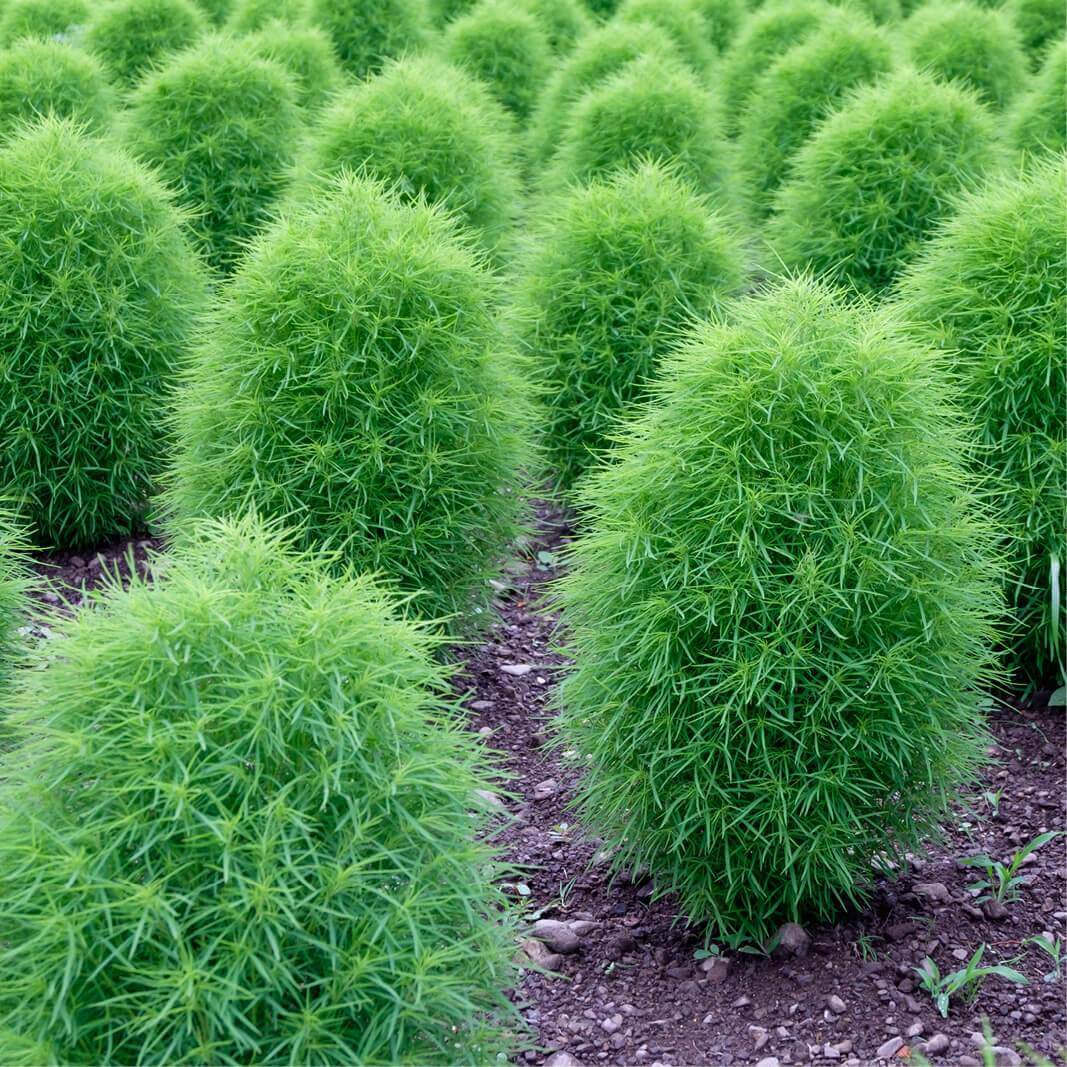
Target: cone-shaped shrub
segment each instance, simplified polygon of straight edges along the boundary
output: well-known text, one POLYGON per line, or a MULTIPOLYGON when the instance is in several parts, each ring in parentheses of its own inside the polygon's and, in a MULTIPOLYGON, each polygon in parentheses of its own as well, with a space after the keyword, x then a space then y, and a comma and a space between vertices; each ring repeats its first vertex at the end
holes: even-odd
POLYGON ((198 8, 189 0, 112 0, 99 8, 88 25, 84 39, 85 46, 101 58, 115 82, 131 87, 150 69, 166 58, 168 54, 188 47, 199 38, 206 28, 206 21, 198 8))
POLYGON ((1027 77, 1027 61, 1017 32, 1010 18, 1002 11, 983 7, 968 0, 931 0, 916 11, 906 22, 904 32, 909 54, 915 65, 946 79, 956 80, 976 91, 984 102, 996 108, 1003 108, 1024 85, 1027 77))
POLYGON ((650 163, 604 182, 578 187, 547 203, 516 286, 517 324, 547 408, 544 432, 548 461, 559 487, 569 492, 576 479, 606 447, 607 438, 621 413, 642 394, 661 357, 690 320, 716 310, 722 301, 740 288, 744 271, 740 242, 728 225, 668 169, 650 163))
POLYGON ((0 1008, 7 1025, 25 1040, 47 1043, 59 1063, 487 1063, 504 1050, 513 939, 502 892, 491 883, 504 870, 485 839, 494 778, 472 734, 464 729, 430 633, 403 619, 381 590, 366 577, 329 578, 321 561, 292 551, 276 533, 249 520, 208 525, 165 569, 156 587, 135 578, 128 592, 113 586, 72 619, 56 619, 63 650, 39 670, 25 671, 9 722, 20 748, 0 762, 0 1008))
POLYGON ((443 54, 452 62, 466 69, 485 83, 497 99, 522 122, 529 115, 553 67, 553 58, 547 35, 533 15, 515 6, 508 0, 481 0, 470 12, 448 25, 443 38, 443 54))
POLYGON ((0 15, 0 46, 6 46, 23 37, 47 38, 66 34, 76 27, 83 25, 88 20, 89 8, 85 0, 7 0, 0 15))
POLYGON ((969 90, 905 68, 890 78, 857 91, 820 125, 794 157, 790 178, 779 191, 769 233, 772 246, 788 268, 809 265, 818 272, 832 273, 858 290, 877 294, 891 284, 937 223, 948 214, 953 198, 997 164, 1001 156, 992 117, 969 90))
POLYGON ((616 463, 589 480, 583 501, 591 528, 578 540, 560 595, 576 664, 561 691, 563 737, 579 753, 585 773, 579 805, 593 827, 619 847, 616 863, 650 868, 659 892, 677 892, 684 913, 726 935, 764 939, 784 920, 825 919, 861 899, 882 854, 898 858, 934 826, 980 759, 984 734, 978 709, 997 601, 997 556, 962 460, 967 438, 936 358, 903 336, 887 313, 848 303, 823 284, 801 280, 733 305, 729 323, 703 326, 672 358, 646 412, 623 432, 616 463))
POLYGON ((499 252, 510 238, 522 193, 517 164, 517 150, 508 115, 481 84, 461 70, 434 56, 406 58, 338 95, 325 110, 300 163, 294 195, 301 196, 345 170, 363 172, 395 188, 403 197, 441 204, 471 228, 488 251, 499 252))
POLYGON ((245 44, 261 57, 278 63, 288 71, 295 83, 298 103, 305 108, 313 109, 318 107, 342 84, 344 77, 328 36, 317 28, 306 25, 291 25, 282 21, 274 21, 246 39, 245 44))
POLYGON ((99 61, 80 49, 59 41, 24 38, 0 52, 0 134, 6 135, 20 122, 47 115, 75 120, 95 132, 105 130, 113 117, 116 102, 115 94, 99 61))
MULTIPOLYGON (((15 517, 6 509, 0 507, 0 687, 5 686, 18 648, 18 628, 24 610, 28 573, 25 564, 26 545, 15 517)), ((0 1038, 0 1052, 3 1048, 3 1042, 0 1038)))
POLYGON ((573 52, 556 70, 539 99, 530 121, 527 142, 527 153, 532 167, 543 164, 555 151, 573 106, 588 90, 642 55, 657 55, 661 57, 677 57, 677 51, 667 35, 660 29, 651 25, 612 22, 591 32, 577 44, 573 52))
POLYGON ((38 544, 88 544, 137 527, 162 462, 160 443, 163 395, 206 299, 206 279, 186 236, 182 218, 159 181, 118 150, 88 137, 63 120, 47 119, 14 135, 0 149, 0 437, 0 495, 13 501, 38 544))
POLYGON ((192 362, 178 406, 179 445, 170 503, 177 527, 190 517, 236 513, 251 502, 264 514, 297 524, 307 546, 331 545, 358 568, 383 573, 408 591, 426 590, 417 605, 429 616, 465 609, 484 595, 486 580, 517 528, 519 465, 530 460, 525 431, 530 419, 492 311, 500 299, 494 279, 468 248, 462 230, 437 210, 403 204, 370 180, 345 177, 310 203, 294 207, 255 244, 218 307, 212 329, 192 362))
POLYGON ((425 0, 308 0, 310 20, 329 34, 341 64, 348 73, 359 78, 375 72, 388 60, 418 48, 428 41, 431 28, 425 0))
POLYGON ((825 115, 852 89, 890 71, 894 52, 889 38, 855 12, 830 16, 800 44, 789 50, 761 77, 752 93, 738 141, 738 165, 750 206, 758 218, 769 213, 774 193, 787 175, 793 156, 825 115))
POLYGON ((1067 173, 1062 160, 1052 159, 1020 178, 1001 178, 966 199, 902 281, 903 313, 923 341, 945 348, 957 363, 967 409, 979 425, 985 450, 982 454, 1002 495, 1001 507, 1010 526, 1009 555, 1013 563, 1008 607, 1018 631, 1012 662, 1041 682, 1055 665, 1065 671, 1063 606, 1067 601, 1067 533, 1064 522, 1064 487, 1067 483, 1067 432, 1063 418, 1067 405, 1067 257, 1063 231, 1067 208, 1067 173))
POLYGON ((716 50, 723 52, 730 46, 748 15, 748 8, 745 0, 691 0, 692 4, 704 19, 710 31, 710 39, 716 50))
POLYGON ((1067 145, 1067 112, 1064 105, 1064 88, 1067 83, 1067 41, 1061 41, 1049 50, 1044 64, 1032 81, 1030 89, 1019 97, 1009 117, 1009 136, 1012 146, 1028 154, 1039 153, 1043 151, 1062 152, 1067 145))
POLYGON ((148 76, 132 93, 124 127, 125 141, 135 154, 155 166, 176 189, 182 203, 194 213, 191 225, 203 254, 213 266, 226 271, 242 253, 244 243, 261 227, 285 182, 300 131, 301 115, 293 79, 279 64, 258 57, 240 40, 211 39, 173 58, 163 69, 148 76))
POLYGON ((679 175, 701 193, 714 195, 715 206, 734 206, 734 190, 727 144, 722 136, 718 113, 712 96, 689 69, 677 61, 648 55, 637 59, 593 89, 574 106, 557 151, 543 177, 543 189, 551 191, 630 167, 645 158, 676 164, 679 175))
POLYGON ((680 56, 698 76, 704 77, 708 74, 715 58, 711 28, 693 3, 674 0, 622 0, 615 19, 624 22, 649 23, 663 29, 672 40, 680 56))
POLYGON ((1034 68, 1041 64, 1050 45, 1061 38, 1064 32, 1064 8, 1060 0, 1006 0, 1003 9, 1012 19, 1019 31, 1034 68))
POLYGON ((733 46, 725 56, 717 80, 723 103, 723 113, 726 131, 732 135, 743 127, 743 116, 750 96, 761 75, 788 50, 805 39, 833 9, 819 0, 782 0, 754 13, 743 26, 733 46))
POLYGON ((308 18, 308 0, 236 0, 227 22, 227 27, 232 33, 247 34, 263 29, 267 24, 275 21, 291 25, 299 25, 308 18))

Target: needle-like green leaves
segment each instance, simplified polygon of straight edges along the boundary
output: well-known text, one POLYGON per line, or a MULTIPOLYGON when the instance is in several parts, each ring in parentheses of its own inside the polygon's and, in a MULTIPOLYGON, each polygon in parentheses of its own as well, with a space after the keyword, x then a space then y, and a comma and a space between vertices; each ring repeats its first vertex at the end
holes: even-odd
POLYGON ((7 46, 22 38, 34 37, 43 39, 64 35, 76 28, 85 24, 90 14, 86 0, 9 0, 0 11, 0 46, 7 46))
POLYGON ((328 32, 343 68, 353 77, 362 78, 379 70, 386 61, 416 50, 429 41, 431 32, 430 18, 425 0, 308 0, 308 15, 311 23, 328 32))
POLYGON ((245 42, 257 55, 280 64, 290 73, 296 85, 298 102, 305 108, 316 109, 343 83, 343 74, 328 36, 320 29, 306 25, 292 25, 281 20, 275 20, 265 24, 263 28, 248 37, 245 42))
POLYGON ((15 516, 5 509, 0 509, 0 687, 8 683, 8 673, 18 645, 17 629, 23 618, 28 574, 25 564, 26 545, 15 516))
POLYGON ((1067 146, 1067 113, 1064 106, 1064 87, 1067 83, 1067 39, 1055 44, 1049 49, 1044 64, 1034 77, 1028 90, 1019 97, 1009 117, 1009 135, 1012 146, 1021 152, 1029 155, 1050 152, 1062 152, 1067 146))

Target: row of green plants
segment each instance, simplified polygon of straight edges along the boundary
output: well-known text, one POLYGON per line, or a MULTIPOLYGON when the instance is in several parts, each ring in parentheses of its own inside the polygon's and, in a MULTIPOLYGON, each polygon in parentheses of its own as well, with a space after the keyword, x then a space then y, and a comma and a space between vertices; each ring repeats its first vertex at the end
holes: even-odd
MULTIPOLYGON (((765 5, 631 1, 606 13, 550 2, 371 6, 403 16, 338 28, 359 5, 235 3, 232 12, 194 12, 231 28, 166 45, 147 20, 140 60, 71 39, 20 39, 0 56, 36 85, 58 72, 31 111, 55 112, 28 123, 16 89, 0 148, 0 1060, 13 1063, 488 1062, 513 1043, 514 919, 490 828, 504 783, 464 728, 443 646, 478 628, 490 578, 523 528, 524 497, 546 474, 575 509, 580 534, 558 594, 575 662, 560 691, 560 735, 584 769, 580 808, 616 848, 615 863, 648 866, 686 915, 735 941, 762 941, 786 920, 832 918, 932 833, 959 792, 975 782, 986 744, 985 693, 1017 670, 1039 685, 1063 663, 1064 164, 1053 135, 1061 127, 1064 45, 1021 44, 1013 7, 993 12, 978 74, 995 44, 1023 62, 1012 78, 967 86, 918 41, 931 14, 864 3, 867 15, 808 0, 765 5), (29 545, 92 545, 153 522, 171 545, 150 582, 112 585, 75 612, 47 618, 56 639, 26 650, 21 628, 29 545)), ((85 21, 87 36, 132 2, 120 0, 91 18, 59 3, 12 1, 0 11, 0 41, 15 10, 85 21)))

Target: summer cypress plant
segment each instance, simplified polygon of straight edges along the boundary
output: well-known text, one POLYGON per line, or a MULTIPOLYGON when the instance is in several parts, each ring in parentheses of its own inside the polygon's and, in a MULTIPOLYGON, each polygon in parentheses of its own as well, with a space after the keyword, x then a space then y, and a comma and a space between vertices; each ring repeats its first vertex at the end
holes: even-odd
POLYGON ((692 4, 705 21, 710 31, 710 41, 718 52, 724 52, 732 43, 749 13, 745 0, 691 0, 692 4))
MULTIPOLYGON (((558 55, 569 53, 576 41, 592 28, 593 23, 586 5, 580 0, 516 0, 515 5, 532 15, 546 34, 551 51, 558 55)), ((444 26, 470 11, 477 0, 434 0, 431 4, 431 15, 435 25, 444 26)))
POLYGON ((128 592, 113 584, 72 617, 56 616, 62 649, 23 674, 8 723, 19 748, 0 761, 0 1011, 15 1036, 51 1050, 50 1061, 65 1063, 488 1063, 506 1052, 515 1014, 503 993, 513 976, 514 933, 503 892, 493 883, 506 873, 487 837, 497 777, 462 717, 438 656, 439 640, 423 625, 406 621, 382 588, 363 576, 330 577, 321 559, 294 550, 275 530, 249 519, 204 525, 165 567, 158 585, 135 577, 128 592))
POLYGON ((268 23, 278 22, 292 26, 299 25, 308 19, 308 0, 236 0, 228 18, 227 27, 231 32, 238 34, 248 34, 263 29, 268 23))
POLYGON ((801 278, 732 305, 729 321, 703 324, 669 361, 646 410, 621 433, 616 462, 588 480, 582 499, 589 529, 577 540, 560 596, 575 665, 561 686, 561 737, 582 762, 581 812, 617 848, 616 864, 650 868, 658 893, 677 892, 683 912, 721 936, 763 941, 784 921, 827 920, 862 900, 877 864, 917 847, 972 777, 986 738, 979 710, 998 602, 996 541, 963 460, 970 439, 937 358, 907 337, 888 312, 850 301, 822 282, 801 278))
POLYGON ((300 161, 293 194, 300 197, 345 170, 369 174, 408 199, 422 198, 443 205, 474 232, 484 247, 495 255, 502 253, 511 236, 522 195, 514 133, 509 116, 480 82, 435 56, 419 56, 392 63, 383 72, 340 93, 326 108, 300 161))
POLYGON ((1064 9, 1059 0, 1006 0, 1002 8, 1011 18, 1018 29, 1032 65, 1035 69, 1041 64, 1050 45, 1060 39, 1064 32, 1064 9))
POLYGON ((851 90, 888 72, 893 64, 893 47, 889 38, 868 21, 853 13, 830 16, 804 41, 785 53, 760 79, 752 93, 738 141, 737 163, 749 205, 758 218, 769 214, 774 194, 788 173, 793 156, 824 116, 851 90))
POLYGON ((443 55, 452 62, 466 69, 485 83, 497 99, 522 123, 527 119, 553 67, 553 58, 547 35, 533 15, 515 6, 508 0, 481 0, 469 13, 451 23, 445 31, 442 43, 443 55))
POLYGON ((966 408, 979 426, 983 448, 978 458, 989 467, 1009 529, 1009 615, 1016 628, 1011 663, 1041 682, 1056 668, 1065 674, 1063 612, 1067 599, 1067 533, 1064 522, 1064 487, 1067 483, 1067 442, 1063 414, 1067 407, 1067 254, 1062 230, 1067 212, 1067 170, 1062 159, 1051 158, 1016 178, 1000 177, 965 198, 902 281, 903 313, 922 341, 946 349, 955 363, 966 408))
POLYGON ((13 502, 37 544, 79 546, 131 531, 139 525, 161 469, 164 395, 206 301, 206 277, 184 231, 183 218, 160 181, 112 145, 93 139, 65 120, 46 118, 13 134, 0 148, 0 436, 0 495, 13 502))
POLYGON ((20 123, 46 115, 75 120, 95 132, 102 132, 109 126, 116 106, 115 93, 99 61, 82 50, 64 42, 25 37, 0 52, 0 134, 5 135, 20 123))
POLYGON ((1008 124, 1010 144, 1025 154, 1037 154, 1044 151, 1061 152, 1067 147, 1067 113, 1064 106, 1064 87, 1067 83, 1067 39, 1050 48, 1044 64, 1031 83, 1029 90, 1019 97, 1010 114, 1008 124))
POLYGON ((344 80, 344 75, 334 53, 330 39, 321 29, 307 25, 294 25, 281 21, 273 21, 245 39, 245 43, 256 55, 280 64, 287 70, 294 80, 298 103, 305 108, 314 109, 320 107, 333 92, 340 88, 344 80))
POLYGON ((228 271, 242 252, 244 244, 263 224, 286 181, 300 131, 301 116, 295 83, 283 66, 259 57, 240 40, 212 38, 174 57, 164 68, 149 75, 132 93, 123 128, 125 142, 136 155, 156 167, 176 189, 180 200, 192 213, 191 228, 204 255, 214 267, 228 271))
POLYGON ((378 71, 387 60, 417 49, 429 41, 431 29, 429 14, 424 0, 308 0, 310 20, 329 34, 343 69, 358 79, 378 71))
POLYGON ((86 0, 8 0, 0 12, 0 46, 7 46, 24 37, 46 38, 65 35, 88 20, 89 10, 86 0))
POLYGON ((569 493, 577 479, 604 450, 617 420, 643 393, 661 357, 688 322, 719 309, 723 301, 740 289, 744 276, 744 259, 738 234, 666 166, 645 164, 600 182, 574 188, 545 204, 516 284, 515 319, 523 347, 528 351, 547 414, 543 422, 547 461, 559 488, 569 493))
POLYGON ((25 605, 25 596, 28 586, 28 569, 25 562, 27 546, 15 515, 5 508, 0 508, 0 686, 7 686, 10 671, 19 647, 18 626, 22 618, 25 605))
POLYGON ((615 19, 625 22, 649 23, 660 27, 672 40, 680 56, 699 77, 707 77, 715 59, 711 28, 692 0, 623 0, 618 9, 615 19))
POLYGON ((128 87, 133 86, 148 71, 169 54, 191 46, 206 29, 206 21, 198 8, 189 0, 110 0, 94 13, 84 34, 84 44, 101 59, 116 82, 128 87))
POLYGON ((955 196, 997 166, 1001 158, 996 124, 971 91, 905 67, 884 80, 859 89, 823 122, 795 155, 789 179, 779 190, 775 203, 777 215, 770 220, 768 234, 772 247, 786 266, 831 273, 860 292, 878 293, 890 286, 940 220, 948 214, 955 196))
POLYGON ((197 0, 197 5, 213 26, 220 27, 227 21, 232 5, 232 0, 197 0))
POLYGON ((1002 108, 1023 88, 1027 78, 1027 62, 1018 33, 1011 20, 1003 11, 984 7, 968 0, 930 0, 909 17, 904 26, 904 34, 911 59, 918 66, 943 78, 956 80, 975 90, 984 102, 995 108, 1002 108))
POLYGON ((899 0, 839 0, 839 6, 845 9, 858 10, 869 16, 877 25, 889 25, 899 22, 903 14, 899 0))
POLYGON ((210 330, 191 361, 177 404, 177 456, 168 502, 175 529, 200 516, 225 516, 252 505, 269 518, 285 519, 299 528, 302 545, 336 547, 346 563, 387 577, 408 592, 423 592, 416 605, 425 615, 442 616, 478 607, 499 558, 517 531, 520 471, 530 460, 528 403, 494 313, 501 297, 493 274, 483 266, 462 229, 436 208, 402 203, 373 180, 346 175, 306 203, 295 204, 256 242, 222 298, 210 330))

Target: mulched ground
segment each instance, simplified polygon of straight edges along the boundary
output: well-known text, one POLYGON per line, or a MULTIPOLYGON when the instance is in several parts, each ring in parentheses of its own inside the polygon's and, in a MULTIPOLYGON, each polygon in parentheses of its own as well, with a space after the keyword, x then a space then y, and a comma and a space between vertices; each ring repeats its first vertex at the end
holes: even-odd
MULTIPOLYGON (((501 835, 508 857, 525 871, 513 888, 533 917, 557 921, 547 930, 563 953, 531 937, 524 949, 551 973, 528 972, 515 994, 538 1045, 524 1060, 553 1067, 601 1064, 817 1064, 859 1065, 916 1060, 919 1052, 933 1064, 981 1064, 984 1019, 996 1037, 998 1064, 1019 1064, 1022 1043, 1061 1062, 1067 1039, 1064 975, 1046 981, 1054 963, 1027 939, 1040 935, 1067 940, 1067 861, 1063 837, 1043 847, 1023 869, 1028 880, 1019 898, 1002 909, 976 906, 966 888, 980 876, 957 861, 980 852, 1004 860, 1041 832, 1065 827, 1065 714, 1039 697, 1028 707, 996 711, 991 725, 996 740, 981 797, 963 798, 947 839, 894 881, 877 885, 868 909, 831 927, 812 927, 798 954, 776 953, 775 958, 726 952, 718 959, 697 959, 704 935, 681 924, 669 898, 653 899, 653 884, 644 876, 613 875, 600 843, 585 836, 568 808, 575 782, 560 753, 545 746, 551 734, 551 693, 562 658, 554 649, 556 621, 546 601, 547 585, 558 573, 559 551, 569 535, 564 515, 547 505, 539 505, 537 534, 497 584, 499 615, 483 645, 459 651, 471 723, 513 776, 508 807, 515 819, 501 835), (958 969, 984 943, 986 963, 1009 963, 1030 979, 1025 987, 990 978, 972 1004, 956 1003, 942 1019, 928 994, 918 988, 913 968, 930 955, 944 974, 958 969)), ((40 559, 41 600, 54 604, 98 583, 104 569, 126 569, 129 552, 140 568, 153 541, 134 539, 94 553, 40 559)))

